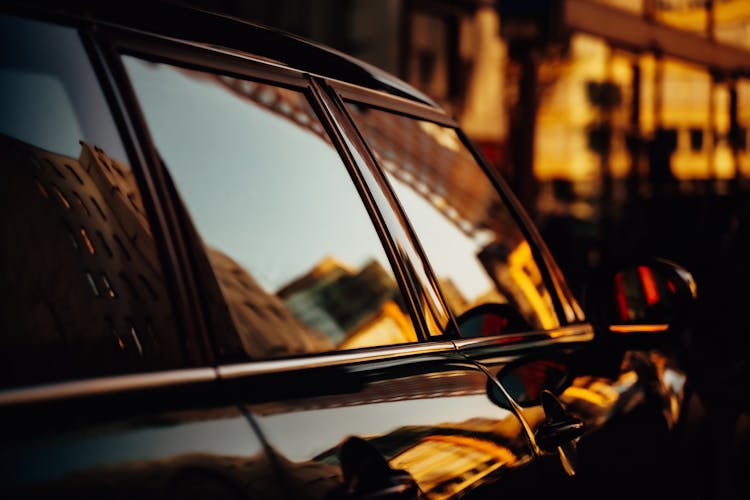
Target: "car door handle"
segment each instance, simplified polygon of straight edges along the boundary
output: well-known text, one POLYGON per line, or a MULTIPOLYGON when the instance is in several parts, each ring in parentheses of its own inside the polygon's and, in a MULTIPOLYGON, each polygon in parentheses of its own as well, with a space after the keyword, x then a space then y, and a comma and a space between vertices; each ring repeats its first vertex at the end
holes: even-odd
POLYGON ((554 452, 561 446, 567 445, 582 435, 585 429, 585 425, 582 420, 568 413, 565 409, 563 405, 551 391, 547 390, 543 390, 540 395, 541 401, 545 414, 546 419, 539 427, 535 433, 535 440, 540 449, 547 452, 554 452))

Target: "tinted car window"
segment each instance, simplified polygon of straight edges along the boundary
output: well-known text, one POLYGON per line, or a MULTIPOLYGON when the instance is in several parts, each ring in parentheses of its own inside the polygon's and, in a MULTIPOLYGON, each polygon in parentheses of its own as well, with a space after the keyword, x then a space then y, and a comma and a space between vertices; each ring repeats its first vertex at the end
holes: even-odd
POLYGON ((9 17, 0 17, 0 162, 4 179, 0 186, 0 228, 2 272, 0 278, 0 378, 2 386, 183 366, 185 362, 151 229, 133 171, 129 167, 117 130, 77 32, 73 29, 9 17))
POLYGON ((155 141, 203 239, 211 264, 224 296, 245 353, 255 359, 416 341, 416 335, 381 243, 348 172, 303 93, 273 85, 123 57, 155 141))
POLYGON ((0 70, 0 110, 0 132, 43 149, 76 158, 80 152, 80 139, 102 148, 108 156, 123 162, 128 161, 114 123, 108 111, 104 97, 76 31, 65 27, 8 16, 0 16, 0 52, 2 59, 0 70))
POLYGON ((459 317, 484 304, 507 304, 508 314, 503 317, 492 316, 492 322, 497 328, 471 334, 501 333, 503 321, 514 330, 525 327, 517 318, 519 313, 527 325, 536 328, 553 328, 559 325, 550 294, 529 243, 489 178, 453 129, 373 108, 349 104, 349 109, 391 184, 417 234, 429 259, 450 309, 459 317))

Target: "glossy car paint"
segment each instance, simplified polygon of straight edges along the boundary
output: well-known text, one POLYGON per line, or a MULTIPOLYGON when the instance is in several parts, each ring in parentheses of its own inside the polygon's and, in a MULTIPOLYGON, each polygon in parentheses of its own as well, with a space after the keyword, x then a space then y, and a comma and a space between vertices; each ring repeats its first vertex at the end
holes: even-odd
MULTIPOLYGON (((203 348, 195 368, 6 389, 1 392, 0 487, 4 497, 196 497, 303 498, 412 497, 443 498, 554 494, 579 497, 636 493, 675 467, 665 436, 679 421, 684 377, 659 351, 595 350, 593 329, 583 319, 554 265, 549 270, 563 327, 481 339, 429 338, 431 327, 451 322, 429 266, 368 151, 342 103, 346 98, 452 124, 426 97, 368 66, 291 38, 231 20, 159 6, 143 16, 135 9, 103 9, 90 3, 76 22, 98 56, 102 81, 111 85, 108 96, 149 187, 162 254, 167 257, 187 341, 203 348), (422 343, 268 361, 224 362, 213 348, 216 325, 206 291, 215 287, 195 263, 202 251, 184 209, 171 191, 118 57, 121 49, 221 70, 227 69, 287 83, 305 81, 342 156, 357 176, 364 198, 377 212, 376 226, 386 233, 413 308, 422 343), (551 452, 541 451, 534 436, 546 418, 539 404, 521 407, 502 383, 503 369, 539 359, 555 361, 567 377, 559 397, 568 411, 585 422, 587 433, 576 443, 551 452)), ((530 229, 530 239, 549 266, 551 259, 521 211, 515 215, 530 229)), ((66 18, 67 9, 53 8, 52 19, 66 18)), ((666 481, 652 491, 669 492, 673 484, 666 481)))
POLYGON ((268 480, 273 472, 262 443, 248 423, 247 417, 217 382, 215 370, 205 369, 66 384, 34 390, 4 393, 1 461, 4 496, 8 498, 53 498, 61 495, 94 498, 156 498, 188 496, 211 497, 227 495, 231 498, 243 496, 272 497, 277 494, 275 481, 268 480), (265 480, 248 482, 253 477, 265 480))
POLYGON ((314 366, 285 373, 276 370, 260 375, 243 374, 243 366, 225 368, 226 375, 245 397, 243 403, 280 464, 292 497, 328 498, 335 494, 346 497, 349 490, 361 495, 385 493, 407 487, 410 481, 396 480, 397 471, 405 471, 427 498, 442 498, 463 493, 505 477, 511 485, 514 468, 524 465, 532 457, 526 439, 514 414, 487 401, 486 375, 455 352, 452 343, 402 350, 362 360, 332 359, 329 366, 314 366), (367 446, 352 446, 353 452, 348 454, 339 449, 340 444, 360 437, 367 446), (272 382, 273 389, 264 401, 258 397, 261 387, 272 382))

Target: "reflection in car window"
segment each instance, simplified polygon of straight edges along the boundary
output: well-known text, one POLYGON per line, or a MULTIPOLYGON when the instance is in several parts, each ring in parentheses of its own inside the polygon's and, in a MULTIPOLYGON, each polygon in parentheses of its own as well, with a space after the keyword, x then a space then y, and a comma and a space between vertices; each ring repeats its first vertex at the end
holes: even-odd
POLYGON ((0 186, 0 229, 2 269, 0 281, 0 387, 93 376, 178 367, 186 364, 151 230, 133 172, 127 165, 122 143, 76 30, 0 15, 0 163, 4 179, 0 186))
POLYGON ((0 52, 2 59, 0 69, 0 132, 49 151, 75 157, 80 153, 79 141, 84 140, 106 151, 108 156, 122 162, 128 162, 111 116, 104 111, 107 106, 97 80, 86 56, 77 31, 63 27, 9 16, 0 16, 0 52))
POLYGON ((123 57, 158 148, 200 232, 245 353, 255 359, 416 341, 416 335, 381 243, 348 172, 303 93, 265 84, 123 57))
POLYGON ((349 104, 349 109, 391 184, 418 236, 436 275, 448 305, 456 316, 482 304, 491 303, 511 304, 533 328, 553 328, 559 325, 551 297, 528 242, 488 177, 455 132, 449 128, 376 109, 349 104))

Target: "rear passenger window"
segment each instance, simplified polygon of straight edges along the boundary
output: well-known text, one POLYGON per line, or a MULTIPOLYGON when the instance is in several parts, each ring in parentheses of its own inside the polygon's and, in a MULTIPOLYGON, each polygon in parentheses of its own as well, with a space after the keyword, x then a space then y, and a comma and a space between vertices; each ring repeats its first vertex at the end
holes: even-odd
MULTIPOLYGON (((417 337, 383 246, 349 173, 303 93, 269 84, 123 57, 157 147, 166 164, 202 238, 215 275, 229 309, 243 355, 257 359, 414 342, 417 337)), ((224 355, 232 348, 225 343, 220 346, 224 355)))
POLYGON ((0 206, 0 257, 3 266, 0 281, 0 388, 83 377, 185 366, 164 278, 141 195, 104 97, 77 32, 73 29, 0 15, 0 206))

